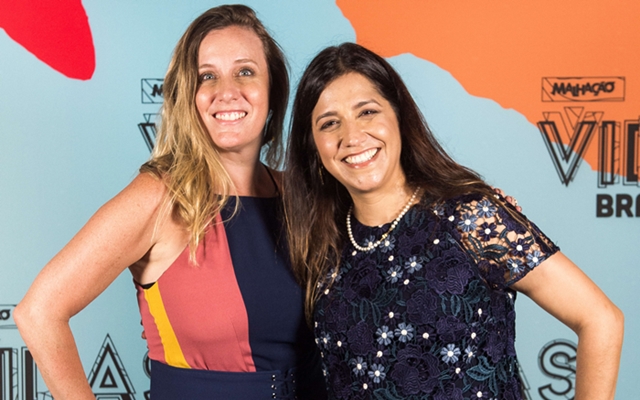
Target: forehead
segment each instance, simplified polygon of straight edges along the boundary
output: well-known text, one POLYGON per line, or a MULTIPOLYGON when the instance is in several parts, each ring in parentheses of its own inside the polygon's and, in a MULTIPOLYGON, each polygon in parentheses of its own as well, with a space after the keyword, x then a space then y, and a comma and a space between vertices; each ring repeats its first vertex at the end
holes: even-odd
POLYGON ((324 88, 319 97, 315 107, 316 111, 321 108, 333 107, 341 105, 349 106, 360 102, 364 100, 374 99, 379 102, 386 101, 377 88, 369 79, 360 73, 350 72, 335 79, 324 88))
POLYGON ((263 45, 261 40, 255 32, 249 28, 237 26, 232 26, 221 29, 218 29, 208 32, 200 43, 198 55, 199 63, 208 62, 218 60, 231 60, 248 59, 258 63, 266 63, 266 58, 263 45))

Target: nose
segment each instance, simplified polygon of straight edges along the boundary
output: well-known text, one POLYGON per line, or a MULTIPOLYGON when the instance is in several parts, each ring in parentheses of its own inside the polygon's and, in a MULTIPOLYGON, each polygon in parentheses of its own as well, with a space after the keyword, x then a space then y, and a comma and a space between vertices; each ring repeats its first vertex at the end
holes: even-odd
POLYGON ((367 135, 365 131, 362 126, 356 122, 348 122, 344 124, 344 133, 342 141, 343 145, 350 147, 356 147, 366 140, 367 135))
POLYGON ((225 102, 236 100, 239 96, 239 88, 238 84, 234 79, 230 78, 225 78, 219 80, 218 87, 218 91, 217 96, 218 100, 225 102))

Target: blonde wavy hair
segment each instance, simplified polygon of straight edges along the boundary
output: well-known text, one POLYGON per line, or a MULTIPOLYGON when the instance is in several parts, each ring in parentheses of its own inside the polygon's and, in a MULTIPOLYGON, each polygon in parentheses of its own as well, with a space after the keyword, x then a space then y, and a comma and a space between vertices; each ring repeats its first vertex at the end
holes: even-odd
POLYGON ((289 93, 289 81, 286 63, 283 53, 276 41, 272 38, 251 8, 243 5, 224 5, 207 10, 192 22, 177 44, 165 76, 163 88, 164 102, 161 109, 161 118, 155 144, 149 161, 141 166, 140 173, 152 173, 164 182, 168 190, 161 212, 173 212, 181 219, 189 233, 190 260, 195 263, 195 252, 209 225, 224 206, 234 188, 234 184, 221 162, 219 152, 203 124, 195 106, 195 97, 198 86, 198 55, 201 42, 210 31, 235 26, 246 28, 256 33, 262 42, 269 71, 269 104, 271 117, 265 123, 262 153, 267 164, 273 168, 280 167, 282 155, 282 131, 289 93))

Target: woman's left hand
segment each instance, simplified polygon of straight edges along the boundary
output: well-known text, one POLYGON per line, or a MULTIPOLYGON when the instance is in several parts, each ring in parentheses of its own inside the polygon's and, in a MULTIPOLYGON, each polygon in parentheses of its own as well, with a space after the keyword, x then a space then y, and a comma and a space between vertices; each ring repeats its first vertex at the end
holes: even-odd
POLYGON ((504 191, 499 188, 493 187, 492 187, 495 192, 504 198, 509 203, 516 208, 517 211, 520 212, 522 211, 522 207, 519 206, 518 203, 517 199, 511 196, 505 195, 504 191))

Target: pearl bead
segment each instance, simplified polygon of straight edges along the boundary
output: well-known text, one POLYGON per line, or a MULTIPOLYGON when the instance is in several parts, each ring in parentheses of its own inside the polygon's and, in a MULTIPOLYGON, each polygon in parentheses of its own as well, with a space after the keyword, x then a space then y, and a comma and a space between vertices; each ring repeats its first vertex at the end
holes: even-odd
POLYGON ((364 252, 368 252, 373 250, 383 243, 388 246, 389 242, 384 241, 395 228, 404 215, 406 214, 413 203, 420 189, 418 186, 411 197, 396 219, 392 222, 390 227, 388 231, 382 235, 380 239, 374 242, 369 242, 368 246, 362 246, 358 245, 353 236, 351 225, 351 215, 353 208, 353 204, 349 209, 346 220, 348 236, 352 245, 356 250, 364 252))

